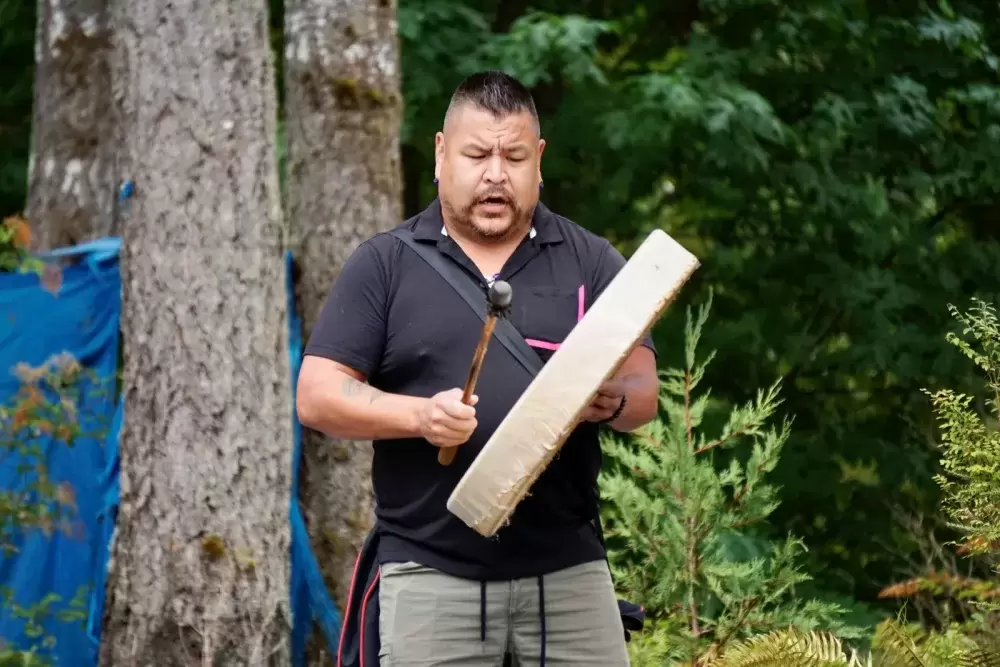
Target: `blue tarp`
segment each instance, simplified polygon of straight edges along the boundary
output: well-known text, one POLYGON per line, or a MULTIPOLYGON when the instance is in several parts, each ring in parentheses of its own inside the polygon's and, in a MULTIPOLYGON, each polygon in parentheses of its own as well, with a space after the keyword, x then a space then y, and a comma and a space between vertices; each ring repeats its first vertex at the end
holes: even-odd
MULTIPOLYGON (((68 484, 72 489, 76 507, 69 533, 57 530, 48 535, 40 530, 5 532, 18 551, 0 558, 0 583, 9 590, 18 606, 31 607, 52 593, 61 597, 54 609, 63 609, 91 584, 92 575, 101 565, 94 560, 100 540, 98 517, 103 501, 102 474, 111 456, 99 433, 108 429, 114 414, 114 383, 117 369, 119 340, 120 285, 117 240, 109 239, 57 253, 76 256, 81 262, 61 270, 61 284, 44 286, 36 274, 0 274, 0 405, 10 407, 21 384, 14 367, 23 362, 36 367, 65 352, 87 369, 91 377, 81 376, 79 386, 87 387, 77 408, 84 435, 69 446, 63 440, 41 436, 36 439, 49 476, 55 484, 68 484)), ((57 641, 51 651, 38 651, 54 657, 58 665, 88 665, 94 649, 81 620, 67 622, 56 616, 42 620, 43 636, 37 638, 8 605, 0 605, 0 636, 9 644, 22 649, 38 648, 46 635, 57 641)), ((22 459, 4 443, 4 457, 0 463, 0 490, 7 492, 26 488, 38 475, 21 469, 22 459)), ((86 612, 86 603, 78 609, 86 612)))
MULTIPOLYGON (((10 404, 21 383, 13 372, 20 362, 38 366, 55 355, 67 352, 104 383, 89 395, 79 414, 87 416, 86 430, 96 436, 76 440, 72 447, 42 436, 40 442, 50 478, 72 486, 76 509, 74 529, 67 535, 32 531, 16 539, 17 552, 0 558, 0 584, 12 591, 16 604, 27 608, 53 593, 66 605, 83 590, 88 591, 82 609, 87 615, 86 622, 67 622, 54 617, 42 620, 43 635, 55 638, 55 647, 39 651, 52 658, 57 665, 77 667, 96 665, 102 617, 108 553, 118 506, 118 436, 125 403, 113 393, 120 345, 119 336, 121 279, 118 265, 119 239, 113 237, 49 254, 77 259, 76 264, 63 269, 59 289, 50 290, 34 275, 0 274, 0 406, 10 404)), ((310 545, 298 499, 298 466, 301 455, 302 427, 295 418, 293 487, 289 515, 292 533, 290 592, 293 618, 291 642, 294 666, 305 665, 305 649, 314 623, 319 625, 331 654, 335 654, 342 619, 327 590, 310 545)), ((9 645, 26 650, 42 642, 10 608, 0 609, 0 636, 9 645)), ((300 325, 291 288, 292 255, 286 254, 292 383, 294 389, 301 353, 300 325)), ((0 463, 0 491, 22 488, 26 477, 9 454, 0 463)))
MULTIPOLYGON (((327 644, 329 654, 336 657, 342 618, 331 597, 320 572, 319 566, 312 549, 298 499, 302 436, 302 427, 293 409, 294 456, 290 514, 292 545, 291 550, 291 601, 293 617, 292 642, 292 659, 294 667, 302 667, 305 663, 305 651, 314 623, 318 624, 327 644)), ((291 388, 294 395, 302 351, 301 327, 294 298, 293 255, 286 253, 286 291, 289 331, 289 348, 292 376, 291 388)))

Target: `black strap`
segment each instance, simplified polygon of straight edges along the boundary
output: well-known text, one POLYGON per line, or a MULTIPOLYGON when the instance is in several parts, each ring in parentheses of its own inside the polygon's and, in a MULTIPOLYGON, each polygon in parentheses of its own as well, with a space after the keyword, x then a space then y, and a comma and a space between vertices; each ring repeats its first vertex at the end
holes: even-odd
MULTIPOLYGON (((486 294, 462 268, 443 258, 440 253, 426 245, 417 243, 409 229, 399 228, 390 232, 411 248, 445 279, 485 323, 488 305, 486 294)), ((494 331, 494 336, 507 349, 532 377, 538 374, 543 365, 541 358, 528 344, 524 338, 506 318, 498 318, 494 331)))

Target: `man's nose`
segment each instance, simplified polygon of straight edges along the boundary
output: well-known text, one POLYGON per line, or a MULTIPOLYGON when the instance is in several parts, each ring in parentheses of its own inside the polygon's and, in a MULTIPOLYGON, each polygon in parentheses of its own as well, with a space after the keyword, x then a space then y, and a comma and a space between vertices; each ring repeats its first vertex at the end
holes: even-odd
POLYGON ((492 183, 503 183, 506 179, 506 172, 503 158, 498 155, 492 155, 488 160, 484 177, 488 181, 492 183))

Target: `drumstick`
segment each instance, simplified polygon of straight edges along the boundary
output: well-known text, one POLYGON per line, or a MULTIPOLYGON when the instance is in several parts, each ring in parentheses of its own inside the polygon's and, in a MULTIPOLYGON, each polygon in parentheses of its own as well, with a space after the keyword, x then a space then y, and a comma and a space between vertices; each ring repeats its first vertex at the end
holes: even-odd
MULTIPOLYGON (((478 345, 475 351, 463 394, 463 403, 469 404, 471 400, 485 356, 486 350, 496 324, 497 318, 505 316, 509 313, 512 299, 512 291, 510 286, 506 281, 496 280, 492 283, 487 295, 488 305, 487 316, 478 345)), ((457 453, 457 447, 439 448, 438 462, 443 465, 451 465, 457 453)))

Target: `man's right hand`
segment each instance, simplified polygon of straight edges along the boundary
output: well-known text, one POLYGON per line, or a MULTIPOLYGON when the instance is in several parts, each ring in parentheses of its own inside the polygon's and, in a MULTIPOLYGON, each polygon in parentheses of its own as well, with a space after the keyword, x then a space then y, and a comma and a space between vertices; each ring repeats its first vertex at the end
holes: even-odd
POLYGON ((419 418, 421 436, 436 447, 454 447, 465 443, 471 435, 477 425, 475 406, 479 398, 473 394, 470 406, 462 402, 463 390, 456 388, 436 394, 425 402, 420 411, 419 418))

